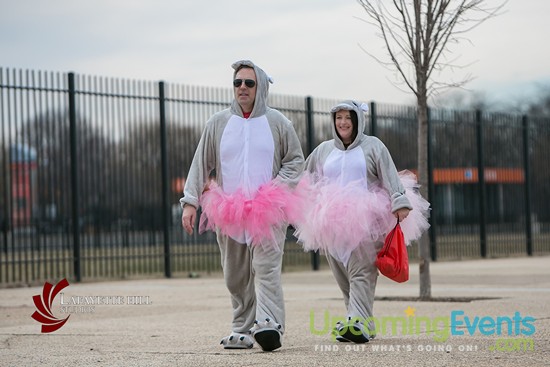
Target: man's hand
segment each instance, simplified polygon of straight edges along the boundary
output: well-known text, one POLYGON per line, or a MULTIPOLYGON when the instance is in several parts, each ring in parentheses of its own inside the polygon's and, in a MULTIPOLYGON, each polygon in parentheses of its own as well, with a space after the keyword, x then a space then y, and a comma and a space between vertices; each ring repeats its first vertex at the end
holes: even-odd
POLYGON ((196 209, 193 205, 186 204, 183 209, 182 218, 182 226, 186 232, 190 235, 194 234, 193 233, 193 230, 196 218, 196 209))
POLYGON ((400 208, 402 209, 398 209, 395 213, 394 211, 394 216, 401 222, 409 215, 410 209, 406 208, 400 208))

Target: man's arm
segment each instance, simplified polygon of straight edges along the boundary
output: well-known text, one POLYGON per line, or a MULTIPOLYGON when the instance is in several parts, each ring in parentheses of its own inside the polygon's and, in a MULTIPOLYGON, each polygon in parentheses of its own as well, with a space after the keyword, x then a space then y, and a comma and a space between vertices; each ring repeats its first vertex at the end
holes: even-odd
POLYGON ((304 158, 300 142, 296 133, 290 121, 283 132, 282 157, 281 168, 279 171, 277 176, 284 182, 292 184, 296 182, 304 168, 304 158))
POLYGON ((180 203, 183 209, 182 220, 182 225, 188 234, 192 234, 196 218, 196 212, 199 205, 200 197, 206 185, 210 173, 215 167, 215 151, 213 137, 213 123, 211 119, 207 125, 201 136, 190 167, 183 192, 184 196, 180 199, 180 203))

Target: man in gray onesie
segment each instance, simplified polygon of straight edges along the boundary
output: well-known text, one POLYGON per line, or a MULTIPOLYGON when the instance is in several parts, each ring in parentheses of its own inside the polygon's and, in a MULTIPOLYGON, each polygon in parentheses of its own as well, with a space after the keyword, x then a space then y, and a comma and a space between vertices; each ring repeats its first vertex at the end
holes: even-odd
MULTIPOLYGON (((303 170, 304 159, 300 143, 292 124, 282 113, 267 106, 268 89, 271 78, 261 69, 248 60, 242 60, 233 64, 234 99, 230 107, 215 114, 210 118, 200 140, 191 165, 184 190, 184 195, 180 202, 183 208, 182 225, 188 234, 192 234, 196 218, 197 207, 202 204, 201 197, 207 185, 211 172, 215 170, 214 186, 221 190, 222 195, 247 199, 246 205, 254 205, 255 195, 266 185, 272 184, 283 185, 294 183, 303 170)), ((281 277, 282 258, 287 223, 281 222, 275 226, 274 235, 258 244, 247 228, 237 228, 231 223, 231 231, 226 231, 222 225, 215 228, 221 253, 221 261, 226 285, 231 295, 233 311, 232 333, 222 339, 221 344, 227 349, 239 349, 252 348, 254 340, 267 352, 281 347, 285 316, 281 277)))

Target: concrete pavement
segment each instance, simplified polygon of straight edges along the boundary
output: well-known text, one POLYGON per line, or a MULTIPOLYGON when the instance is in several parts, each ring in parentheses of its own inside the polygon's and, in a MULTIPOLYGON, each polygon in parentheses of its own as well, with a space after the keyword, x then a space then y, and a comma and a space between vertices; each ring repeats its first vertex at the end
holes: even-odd
POLYGON ((51 310, 59 320, 71 315, 65 325, 55 332, 44 334, 40 332, 41 324, 30 317, 36 309, 32 297, 42 293, 43 287, 0 289, 0 366, 71 366, 84 365, 107 366, 351 366, 367 365, 392 366, 550 366, 550 257, 532 257, 431 263, 433 302, 418 302, 418 265, 411 264, 411 278, 407 283, 397 284, 383 277, 379 277, 375 314, 381 328, 376 339, 364 345, 334 342, 328 334, 334 320, 345 313, 342 297, 329 270, 283 273, 287 320, 282 348, 274 352, 265 353, 256 345, 251 350, 224 350, 219 343, 221 338, 229 333, 231 315, 229 295, 220 274, 191 278, 129 280, 108 282, 71 284, 53 299, 51 310))

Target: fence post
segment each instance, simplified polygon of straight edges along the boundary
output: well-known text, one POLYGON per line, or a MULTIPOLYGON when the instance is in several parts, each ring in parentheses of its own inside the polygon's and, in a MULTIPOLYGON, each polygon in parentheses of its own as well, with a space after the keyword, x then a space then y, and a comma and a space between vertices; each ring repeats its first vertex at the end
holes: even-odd
POLYGON ((72 225, 73 247, 73 263, 75 280, 79 283, 82 279, 80 246, 79 207, 80 198, 79 200, 78 164, 77 135, 75 85, 75 74, 71 71, 68 75, 68 102, 70 145, 70 164, 72 211, 72 225))
POLYGON ((483 142, 483 137, 482 114, 481 110, 476 110, 477 145, 478 157, 478 184, 480 199, 479 197, 480 211, 480 217, 479 221, 480 229, 480 253, 481 257, 486 258, 487 254, 486 213, 486 190, 484 174, 484 165, 483 142))
MULTIPOLYGON (((315 138, 313 120, 313 116, 312 97, 307 95, 306 100, 306 112, 307 134, 307 155, 311 154, 311 153, 315 147, 315 138)), ((312 270, 319 270, 320 266, 320 258, 319 251, 312 251, 311 256, 312 270)))
POLYGON ((524 179, 525 211, 526 219, 525 217, 526 225, 525 229, 526 231, 526 248, 528 257, 533 255, 532 227, 531 208, 531 193, 530 189, 531 185, 530 164, 529 145, 529 124, 527 116, 523 114, 522 118, 523 138, 524 171, 524 179))
POLYGON ((159 109, 160 131, 161 175, 161 180, 162 200, 161 205, 163 229, 164 255, 164 263, 165 277, 170 278, 171 276, 170 240, 169 233, 169 228, 171 220, 170 209, 168 194, 168 177, 167 152, 166 125, 165 102, 165 83, 162 81, 159 82, 159 109))
POLYGON ((307 156, 311 153, 315 147, 315 138, 313 122, 313 116, 312 97, 307 95, 306 100, 306 115, 307 133, 306 131, 307 137, 307 156))
POLYGON ((376 136, 377 132, 377 121, 376 108, 376 104, 374 101, 370 103, 370 129, 370 135, 372 136, 376 136))
POLYGON ((427 110, 427 157, 428 179, 428 200, 430 204, 432 211, 429 219, 430 225, 429 231, 431 260, 436 262, 437 258, 436 233, 436 219, 433 213, 435 206, 435 187, 433 175, 433 154, 432 137, 431 110, 429 107, 427 110))

